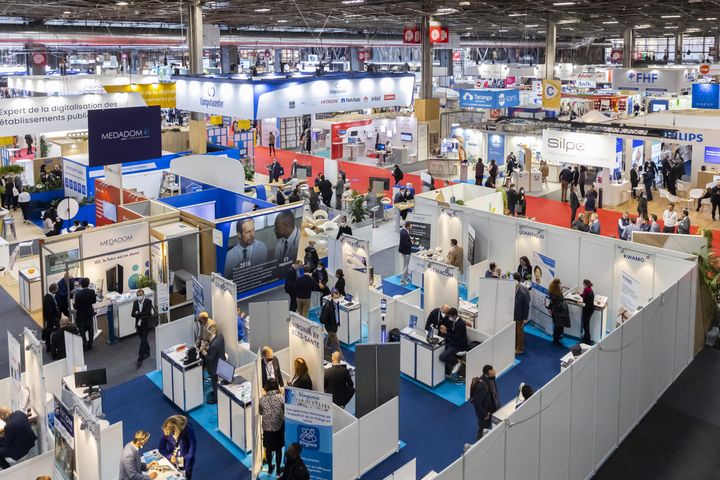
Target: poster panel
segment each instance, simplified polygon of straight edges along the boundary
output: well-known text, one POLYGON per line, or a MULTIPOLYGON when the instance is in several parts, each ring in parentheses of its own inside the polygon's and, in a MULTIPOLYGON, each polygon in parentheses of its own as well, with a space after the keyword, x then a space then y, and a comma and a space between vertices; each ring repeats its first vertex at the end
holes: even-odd
POLYGON ((9 368, 9 373, 11 381, 11 389, 10 393, 11 407, 11 411, 23 410, 23 390, 21 378, 21 349, 19 341, 8 330, 7 334, 8 342, 9 368))
POLYGON ((61 400, 54 396, 54 423, 53 425, 55 433, 55 469, 61 476, 63 480, 74 480, 75 460, 74 450, 75 446, 74 437, 74 416, 61 400))
POLYGON ((356 272, 362 274, 368 274, 368 268, 369 264, 367 252, 368 252, 367 241, 346 235, 341 239, 342 245, 341 249, 342 255, 342 268, 346 276, 351 272, 356 272))
POLYGON ((118 222, 117 210, 117 206, 121 204, 121 190, 117 187, 106 183, 95 178, 95 198, 96 224, 98 227, 112 224, 118 222))
POLYGON ((532 277, 531 302, 530 320, 537 324, 547 332, 552 332, 552 319, 549 311, 545 306, 545 302, 549 295, 548 290, 549 286, 555 275, 555 269, 556 261, 551 258, 537 252, 533 252, 532 257, 533 272, 532 277))
POLYGON ((79 277, 79 263, 80 255, 79 240, 76 238, 47 244, 43 249, 45 283, 46 287, 53 283, 58 283, 63 279, 67 268, 69 277, 74 278, 79 277))
POLYGON ((640 281, 625 271, 621 271, 620 274, 621 278, 620 297, 620 306, 630 314, 636 312, 640 303, 640 281))
POLYGON ((289 350, 291 361, 300 358, 304 359, 308 367, 308 373, 311 378, 313 387, 320 390, 324 384, 324 373, 323 362, 324 356, 323 327, 320 325, 290 311, 289 340, 289 350))
POLYGON ((614 136, 545 129, 543 131, 542 158, 559 163, 570 163, 613 169, 615 168, 616 154, 616 141, 614 136))
POLYGON ((298 256, 302 218, 302 207, 294 207, 273 214, 250 217, 218 225, 226 241, 227 248, 216 247, 218 252, 227 252, 218 256, 218 271, 224 272, 223 277, 234 280, 239 295, 283 279, 291 264, 298 256))
POLYGON ((332 480, 332 433, 333 427, 332 404, 332 395, 323 393, 290 387, 285 387, 285 442, 286 446, 296 442, 302 447, 302 457, 307 467, 310 478, 314 480, 332 480))
POLYGON ((431 244, 431 236, 433 219, 432 216, 418 213, 409 213, 406 218, 406 219, 410 224, 409 234, 413 245, 427 249, 429 249, 431 244))
POLYGON ((161 156, 161 114, 159 106, 144 107, 137 107, 90 110, 88 114, 88 138, 89 160, 90 166, 108 165, 157 158, 161 156))
POLYGON ((148 224, 143 222, 84 232, 81 241, 83 258, 88 259, 83 261, 83 274, 91 280, 96 286, 105 285, 103 290, 121 293, 129 289, 136 289, 140 275, 149 275, 149 250, 147 246, 149 239, 148 224))
POLYGON ((196 319, 200 313, 206 310, 205 303, 203 286, 195 276, 192 277, 193 297, 193 302, 194 314, 196 319))

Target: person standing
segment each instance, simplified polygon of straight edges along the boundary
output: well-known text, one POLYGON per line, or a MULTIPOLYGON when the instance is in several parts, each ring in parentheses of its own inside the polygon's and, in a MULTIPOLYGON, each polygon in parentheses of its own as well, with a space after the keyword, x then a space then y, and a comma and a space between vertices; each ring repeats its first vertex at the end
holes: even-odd
POLYGON ((515 165, 512 154, 507 156, 506 161, 505 181, 504 183, 505 185, 509 185, 512 181, 512 173, 514 172, 515 166, 515 165))
POLYGON ((61 317, 62 316, 55 299, 55 295, 58 289, 57 284, 53 283, 48 288, 48 293, 45 294, 43 298, 42 308, 43 314, 43 323, 42 338, 45 342, 47 351, 50 352, 51 347, 50 340, 51 334, 58 329, 61 317))
POLYGON ((653 201, 652 191, 652 187, 654 182, 654 175, 651 169, 646 166, 643 172, 643 181, 645 188, 645 193, 647 201, 653 201))
POLYGON ((29 214, 30 202, 31 198, 29 193, 26 188, 23 188, 18 197, 18 203, 23 215, 23 223, 30 224, 29 214))
POLYGON ((581 196, 583 199, 585 196, 585 188, 587 177, 587 168, 585 165, 581 165, 579 171, 578 183, 581 196))
POLYGON ((570 223, 572 227, 572 225, 575 221, 577 211, 580 207, 580 203, 577 195, 575 191, 575 186, 570 184, 570 197, 571 219, 570 223))
POLYGON ((547 188, 549 189, 547 178, 549 175, 549 167, 548 163, 544 160, 540 160, 540 165, 541 179, 542 177, 541 183, 543 186, 543 188, 547 188))
POLYGON ((31 155, 33 154, 32 147, 34 140, 32 136, 33 135, 27 134, 24 136, 27 146, 27 155, 31 155))
POLYGON ((225 359, 225 355, 224 340, 222 334, 217 332, 217 326, 214 324, 209 326, 209 331, 211 335, 211 339, 204 357, 204 363, 211 380, 212 390, 207 401, 208 404, 217 404, 217 399, 218 377, 217 373, 218 359, 225 359))
POLYGON ((651 214, 650 217, 650 225, 649 232, 655 233, 659 233, 661 231, 659 223, 657 221, 657 215, 655 214, 651 214))
POLYGON ((286 294, 290 297, 289 309, 294 312, 297 311, 297 301, 296 297, 295 284, 298 278, 299 274, 299 270, 302 265, 302 261, 297 260, 292 263, 286 274, 285 279, 284 290, 286 294))
POLYGON ((514 319, 516 327, 515 346, 515 354, 524 354, 524 327, 527 323, 529 319, 530 301, 530 294, 528 289, 522 283, 523 279, 520 274, 516 272, 513 276, 515 283, 514 319))
POLYGON ((94 316, 95 314, 94 305, 97 301, 96 291, 89 288, 89 278, 82 278, 80 281, 80 289, 75 291, 74 298, 74 308, 76 311, 76 323, 83 341, 83 348, 85 351, 92 350, 94 337, 94 316))
POLYGON ((282 451, 284 444, 284 401, 283 397, 280 393, 278 384, 275 379, 269 379, 266 383, 266 392, 261 398, 259 404, 259 412, 262 418, 262 441, 266 459, 268 466, 268 475, 272 475, 276 467, 280 471, 282 463, 282 451), (273 465, 273 457, 275 457, 275 465, 273 465))
POLYGON ((677 231, 678 234, 690 234, 690 229, 691 223, 689 217, 689 213, 687 209, 683 209, 681 218, 678 222, 678 226, 677 231))
POLYGON ((293 366, 293 376, 289 384, 289 386, 296 388, 300 388, 308 390, 313 390, 312 380, 309 374, 307 363, 303 358, 299 357, 295 359, 293 366))
POLYGON ((136 293, 136 299, 133 303, 132 308, 131 315, 135 320, 135 327, 140 338, 140 342, 137 363, 137 369, 141 367, 144 360, 150 357, 150 347, 148 341, 148 335, 150 328, 150 320, 155 309, 151 300, 145 297, 144 289, 138 289, 136 293))
POLYGON ((319 256, 315 247, 315 242, 312 240, 310 240, 308 246, 305 248, 304 263, 310 266, 311 270, 314 270, 320 262, 319 260, 319 256))
POLYGON ((333 189, 332 184, 324 175, 321 175, 321 179, 318 186, 322 197, 322 201, 329 209, 331 206, 331 202, 333 193, 333 189))
POLYGON ((589 345, 591 344, 590 321, 595 309, 594 302, 595 295, 592 288, 593 284, 589 279, 583 279, 583 289, 581 296, 583 300, 583 304, 581 317, 582 321, 582 333, 583 331, 582 341, 589 345))
POLYGON ((160 440, 158 448, 159 452, 173 464, 177 468, 184 473, 185 479, 191 480, 193 471, 197 446, 197 442, 194 428, 185 415, 174 415, 169 417, 164 421, 162 426, 163 436, 160 440))
POLYGON ((570 168, 566 165, 562 169, 559 174, 559 181, 561 185, 561 202, 568 202, 568 188, 572 181, 573 176, 570 168))
POLYGON ((300 455, 302 450, 301 445, 295 442, 290 445, 286 450, 285 455, 285 462, 282 474, 279 478, 281 480, 310 480, 310 476, 306 466, 300 455))
POLYGON ((632 198, 636 198, 637 197, 636 188, 639 184, 639 175, 637 170, 637 166, 633 163, 630 173, 631 192, 632 198))
POLYGON ((274 155, 276 154, 275 149, 275 145, 276 139, 275 135, 273 131, 270 131, 268 135, 268 141, 269 153, 270 155, 274 155))
POLYGON ((648 207, 644 192, 640 191, 638 198, 637 209, 638 216, 645 218, 647 218, 648 214, 648 207))
POLYGON ((464 255, 464 251, 462 247, 458 243, 457 239, 450 239, 451 246, 447 256, 447 263, 459 269, 460 274, 463 275, 464 255))
POLYGON ((324 377, 324 392, 332 395, 334 403, 342 408, 346 406, 355 394, 355 389, 353 381, 347 366, 342 364, 342 358, 340 352, 333 352, 331 357, 332 361, 332 367, 325 369, 324 377))
POLYGON ((482 185, 482 182, 484 178, 484 173, 485 167, 483 163, 482 158, 479 158, 475 166, 475 185, 482 185))
POLYGON ((516 215, 520 217, 525 217, 527 212, 526 209, 526 200, 524 187, 521 187, 518 191, 518 199, 516 209, 516 215))
POLYGON ((477 441, 482 438, 485 429, 489 429, 492 424, 491 415, 499 409, 501 405, 495 379, 496 373, 492 365, 485 365, 483 368, 483 376, 472 378, 470 390, 470 401, 473 405, 477 418, 478 424, 477 441))
POLYGON ((261 351, 262 358, 261 363, 261 375, 262 389, 268 392, 268 380, 274 380, 279 387, 283 387, 284 383, 278 358, 274 356, 272 348, 268 346, 264 346, 261 351))
POLYGON ((303 275, 295 281, 295 293, 297 304, 297 313, 306 318, 308 317, 310 306, 312 293, 315 289, 317 284, 311 275, 313 268, 308 264, 303 265, 303 275))
POLYGON ((326 358, 330 358, 330 355, 334 352, 341 352, 339 340, 337 334, 338 328, 340 324, 340 310, 339 306, 340 298, 340 293, 336 290, 331 291, 331 299, 323 305, 320 315, 320 322, 325 328, 327 335, 327 343, 326 358))
POLYGON ((515 216, 515 212, 518 199, 517 193, 515 189, 515 185, 511 182, 506 193, 507 203, 509 214, 511 216, 515 216))
POLYGON ((560 278, 554 278, 550 284, 548 290, 550 299, 546 299, 546 307, 551 313, 553 324, 553 343, 557 345, 561 345, 561 340, 564 329, 571 326, 570 322, 569 311, 567 304, 563 295, 560 278))
POLYGON ((592 213, 590 218, 589 229, 589 233, 600 235, 600 224, 599 217, 597 213, 592 213))
MULTIPOLYGON (((596 204, 597 194, 593 186, 591 185, 588 190, 586 195, 582 190, 583 190, 581 187, 581 194, 585 199, 585 203, 584 207, 586 212, 594 213, 596 210, 596 204)), ((582 188, 582 183, 581 186, 582 188)))
POLYGON ((579 183, 579 171, 577 166, 574 166, 572 172, 572 185, 577 187, 579 183))
POLYGON ((674 233, 678 223, 677 212, 674 211, 674 204, 669 202, 667 209, 663 213, 663 223, 664 225, 663 229, 663 233, 674 233))
POLYGON ((278 182, 278 181, 284 173, 284 170, 282 166, 278 161, 277 158, 274 158, 272 163, 269 168, 270 173, 270 177, 271 182, 278 182))
POLYGON ((154 480, 158 475, 157 471, 152 471, 147 474, 143 473, 149 467, 155 466, 157 462, 153 462, 146 466, 142 463, 140 451, 145 445, 150 438, 150 434, 144 431, 140 430, 135 432, 134 436, 132 441, 125 445, 123 450, 119 468, 119 473, 118 480, 154 480))
POLYGON ((344 273, 342 269, 337 269, 335 273, 336 281, 334 287, 335 291, 336 289, 341 296, 341 297, 345 297, 347 294, 345 290, 346 281, 344 277, 344 273))
POLYGON ((344 235, 352 235, 352 228, 347 223, 347 217, 342 215, 336 238, 338 240, 344 235))
POLYGON ((53 360, 58 360, 66 358, 65 333, 66 331, 75 335, 79 335, 78 328, 70 324, 68 317, 62 317, 59 322, 59 329, 50 334, 49 339, 49 351, 53 360))
POLYGON ((411 253, 412 253, 412 241, 409 232, 411 226, 410 222, 406 222, 399 232, 399 243, 398 252, 401 254, 403 263, 403 271, 401 279, 401 285, 406 285, 409 281, 409 272, 408 272, 411 253))
POLYGON ((392 174, 393 177, 395 182, 395 185, 399 185, 400 183, 403 179, 404 178, 404 174, 400 168, 399 165, 395 164, 392 174))
POLYGON ((498 167, 494 159, 490 161, 488 169, 488 179, 486 180, 485 187, 492 188, 496 188, 496 182, 498 171, 498 167))
POLYGON ((335 203, 335 210, 342 210, 342 199, 345 189, 345 181, 344 174, 341 174, 341 178, 338 179, 334 187, 335 203))
POLYGON ((720 204, 720 181, 718 181, 715 186, 714 185, 710 191, 710 199, 712 207, 712 220, 715 221, 716 219, 716 212, 720 204))

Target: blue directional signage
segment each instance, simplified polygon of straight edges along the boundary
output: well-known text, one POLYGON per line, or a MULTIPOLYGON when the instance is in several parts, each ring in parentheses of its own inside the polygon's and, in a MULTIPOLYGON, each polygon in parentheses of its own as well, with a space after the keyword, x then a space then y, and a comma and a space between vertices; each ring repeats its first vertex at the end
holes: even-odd
POLYGON ((720 109, 720 84, 699 84, 697 83, 692 85, 692 108, 715 109, 720 109))
POLYGON ((461 108, 487 108, 491 109, 515 107, 520 105, 520 89, 471 89, 469 90, 459 90, 459 104, 461 108))

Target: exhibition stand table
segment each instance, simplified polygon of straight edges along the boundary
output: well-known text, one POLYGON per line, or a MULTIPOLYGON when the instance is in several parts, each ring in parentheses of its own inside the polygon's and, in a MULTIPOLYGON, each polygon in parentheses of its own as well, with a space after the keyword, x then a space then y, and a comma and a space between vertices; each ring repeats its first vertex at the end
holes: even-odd
MULTIPOLYGON (((136 333, 135 322, 135 318, 131 317, 133 303, 137 299, 136 290, 134 291, 122 294, 115 292, 108 293, 106 297, 110 302, 111 309, 108 310, 108 313, 112 312, 114 327, 114 333, 116 338, 122 338, 136 333)), ((149 288, 144 289, 146 298, 153 299, 155 293, 149 288)))
POLYGON ((411 278, 411 283, 416 286, 423 287, 423 277, 428 265, 428 261, 431 261, 445 263, 446 258, 442 253, 440 247, 428 250, 424 249, 417 252, 412 253, 408 268, 411 278))
POLYGON ((84 387, 76 387, 74 375, 70 375, 62 378, 62 387, 71 393, 76 400, 76 402, 82 402, 89 406, 94 414, 102 413, 102 397, 99 391, 96 390, 93 394, 89 395, 84 387))
POLYGON ((188 411, 203 404, 203 371, 200 358, 186 365, 185 359, 188 348, 185 344, 179 344, 161 352, 161 363, 163 394, 174 403, 183 411, 188 411))
POLYGON ((39 268, 32 267, 18 271, 20 304, 26 311, 31 312, 36 311, 42 308, 42 297, 41 276, 39 268))
POLYGON ((492 414, 492 421, 493 425, 497 425, 508 419, 512 413, 516 412, 515 411, 522 402, 522 398, 519 394, 517 397, 508 402, 492 414))
POLYGON ((394 203, 393 205, 398 211, 395 217, 395 221, 396 231, 400 231, 401 215, 402 211, 408 211, 408 212, 412 211, 414 204, 413 200, 407 202, 402 202, 394 203))
MULTIPOLYGON (((361 314, 361 306, 358 300, 354 300, 349 302, 342 297, 339 303, 340 311, 340 322, 337 333, 340 342, 347 345, 351 345, 359 342, 362 337, 361 314)), ((322 305, 331 300, 331 296, 329 295, 322 298, 322 305)))
MULTIPOLYGON (((605 336, 607 329, 607 313, 608 297, 595 294, 595 310, 590 320, 590 329, 591 339, 596 342, 605 336)), ((565 293, 565 297, 569 308, 569 312, 571 320, 571 327, 565 329, 565 333, 571 336, 578 338, 582 337, 581 328, 582 330, 582 311, 583 303, 579 293, 574 289, 565 293)))
POLYGON ((427 341, 426 332, 407 327, 401 331, 400 339, 401 353, 401 372, 410 377, 430 387, 434 387, 440 384, 444 379, 444 365, 439 358, 444 349, 444 340, 441 339, 438 343, 431 343, 427 341))
POLYGON ((621 183, 601 183, 595 182, 593 185, 598 192, 601 188, 603 192, 602 197, 602 201, 604 205, 617 206, 627 201, 630 195, 630 181, 624 181, 621 183))
POLYGON ((143 453, 142 460, 145 465, 149 465, 153 462, 156 462, 156 465, 148 467, 147 473, 156 472, 157 476, 154 480, 180 480, 185 479, 185 476, 175 468, 175 466, 156 449, 143 453))
POLYGON ((219 431, 232 440, 239 448, 245 452, 251 451, 252 441, 252 433, 251 382, 245 381, 242 383, 236 383, 228 384, 220 383, 218 386, 217 401, 218 409, 218 427, 219 431))

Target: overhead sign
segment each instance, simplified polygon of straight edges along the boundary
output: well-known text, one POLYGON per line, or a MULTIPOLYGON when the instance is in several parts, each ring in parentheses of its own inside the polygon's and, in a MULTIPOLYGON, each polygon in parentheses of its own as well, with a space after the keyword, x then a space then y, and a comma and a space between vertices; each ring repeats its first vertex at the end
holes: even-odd
POLYGON ((542 158, 559 163, 571 163, 612 169, 615 167, 616 147, 615 137, 610 136, 552 130, 546 129, 543 133, 542 158))
POLYGON ((144 106, 145 102, 140 94, 130 93, 116 93, 112 94, 92 94, 68 96, 36 97, 22 97, 6 99, 0 99, 0 136, 8 136, 77 130, 84 130, 88 128, 88 111, 95 109, 110 109, 124 107, 144 106))
POLYGON ((612 88, 618 90, 658 91, 679 93, 690 90, 692 82, 696 81, 698 74, 697 68, 669 68, 661 69, 639 68, 637 69, 615 69, 612 74, 612 88))
POLYGON ((159 106, 162 108, 176 108, 176 88, 174 83, 153 83, 139 85, 135 84, 131 85, 104 86, 105 91, 109 93, 128 92, 137 92, 142 96, 146 104, 150 106, 159 106))
POLYGON ((403 28, 403 44, 422 44, 422 38, 420 29, 416 26, 407 26, 403 28))
POLYGON ((720 84, 696 83, 692 85, 692 108, 715 109, 720 109, 720 84))
POLYGON ((475 89, 471 90, 459 90, 459 104, 461 108, 487 108, 492 109, 514 107, 520 105, 520 93, 519 89, 475 89))
POLYGON ((546 79, 542 81, 542 107, 546 110, 560 110, 561 104, 561 80, 550 80, 546 79))
POLYGON ((176 83, 176 107, 179 109, 208 114, 221 115, 244 119, 253 119, 253 85, 249 83, 239 83, 214 79, 201 80, 177 78, 176 83))
POLYGON ((159 106, 99 110, 91 110, 88 114, 88 133, 89 165, 94 166, 114 164, 156 158, 160 157, 162 152, 161 143, 161 114, 159 106))
POLYGON ((442 26, 436 25, 434 26, 430 26, 429 31, 429 39, 430 43, 434 44, 443 43, 449 43, 450 37, 448 28, 442 26))

